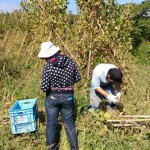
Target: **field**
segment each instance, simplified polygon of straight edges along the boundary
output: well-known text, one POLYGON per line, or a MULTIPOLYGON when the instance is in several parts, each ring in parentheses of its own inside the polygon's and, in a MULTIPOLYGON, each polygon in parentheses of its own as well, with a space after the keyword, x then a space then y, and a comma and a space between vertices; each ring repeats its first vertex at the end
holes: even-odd
MULTIPOLYGON (((143 14, 150 5, 149 1, 139 4, 131 4, 121 5, 115 4, 114 0, 105 2, 101 0, 84 0, 76 1, 80 11, 76 15, 67 11, 68 0, 45 1, 41 0, 31 0, 28 2, 22 1, 21 6, 21 10, 16 10, 11 13, 0 13, 0 150, 42 150, 46 149, 45 138, 46 117, 45 114, 44 102, 45 94, 40 89, 41 75, 44 62, 37 57, 39 52, 41 43, 45 41, 50 41, 60 48, 62 53, 68 55, 76 62, 82 77, 81 81, 75 85, 75 115, 79 145, 79 150, 150 150, 150 121, 143 127, 144 121, 140 127, 134 122, 135 127, 113 127, 107 120, 120 119, 119 115, 150 115, 150 50, 150 29, 148 25, 150 23, 150 19, 143 17, 143 14), (111 113, 106 111, 102 102, 100 109, 96 112, 88 112, 87 108, 89 104, 89 92, 92 73, 94 67, 100 63, 111 63, 121 68, 124 75, 122 89, 122 97, 117 111, 111 113), (38 112, 39 118, 37 122, 37 132, 17 135, 12 135, 9 114, 9 110, 16 100, 26 99, 37 98, 38 102, 38 112)), ((59 130, 58 139, 60 150, 69 150, 70 148, 60 116, 59 121, 59 130)))
MULTIPOLYGON (((148 150, 150 146, 150 132, 149 127, 129 128, 131 127, 118 128, 114 128, 106 124, 105 119, 107 119, 107 113, 102 110, 98 111, 97 113, 93 113, 87 112, 87 107, 89 102, 88 100, 88 96, 82 94, 82 98, 78 96, 78 88, 76 88, 76 95, 75 93, 76 101, 76 122, 78 135, 79 145, 80 150, 136 150, 142 150, 140 149, 148 150)), ((1 111, 0 135, 1 133, 0 142, 0 150, 41 150, 45 149, 45 127, 46 123, 45 112, 43 103, 44 103, 44 96, 39 95, 35 95, 38 97, 39 115, 38 123, 38 129, 36 133, 32 133, 17 135, 13 135, 11 132, 11 128, 8 116, 8 111, 15 100, 14 98, 8 100, 2 99, 0 102, 1 111)), ((127 83, 123 87, 123 96, 121 102, 122 109, 114 113, 110 118, 116 118, 118 114, 128 115, 126 114, 133 115, 150 115, 149 90, 150 80, 149 76, 150 72, 150 66, 139 65, 137 69, 133 71, 131 76, 132 82, 127 83)), ((61 132, 60 137, 60 149, 65 150, 69 150, 69 146, 67 138, 64 129, 63 124, 61 124, 61 117, 59 127, 61 132)))

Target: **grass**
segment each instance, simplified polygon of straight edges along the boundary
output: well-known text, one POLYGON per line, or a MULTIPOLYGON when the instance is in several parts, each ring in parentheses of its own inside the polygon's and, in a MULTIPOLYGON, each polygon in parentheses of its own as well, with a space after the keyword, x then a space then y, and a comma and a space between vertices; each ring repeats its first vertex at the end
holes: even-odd
MULTIPOLYGON (((40 90, 41 68, 42 70, 43 63, 42 61, 35 59, 35 52, 28 50, 23 53, 17 53, 15 45, 11 45, 11 41, 8 40, 8 44, 5 47, 7 53, 3 52, 4 53, 0 59, 3 65, 0 64, 1 83, 0 88, 0 150, 41 150, 46 149, 45 142, 45 128, 46 122, 44 104, 44 94, 40 90), (38 101, 39 115, 38 125, 38 129, 36 133, 31 133, 18 135, 14 135, 11 133, 11 129, 8 112, 13 103, 18 99, 35 98, 33 97, 37 97, 38 101), (11 48, 11 53, 7 51, 11 48), (30 55, 27 53, 30 52, 30 55)), ((96 113, 87 113, 87 107, 89 103, 89 83, 84 82, 84 85, 82 80, 82 83, 78 83, 75 89, 76 105, 75 109, 76 115, 76 122, 78 135, 79 145, 79 150, 142 150, 149 150, 150 144, 150 130, 142 127, 138 129, 126 128, 113 128, 106 124, 105 120, 108 116, 106 115, 104 111, 100 110, 96 113)), ((123 95, 121 101, 121 106, 124 108, 116 113, 120 114, 141 115, 150 115, 150 102, 149 104, 150 96, 149 86, 150 84, 150 65, 145 65, 137 64, 135 68, 132 71, 132 65, 130 71, 130 79, 128 78, 123 86, 123 95)), ((60 131, 60 140, 59 144, 61 150, 68 150, 70 149, 63 125, 60 120, 61 133, 60 131)), ((20 42, 16 41, 17 44, 21 43, 21 37, 20 42)), ((35 51, 38 51, 37 47, 35 47, 35 51)), ((19 41, 19 37, 15 37, 18 39, 19 41)), ((34 48, 34 45, 30 46, 34 48)), ((15 39, 13 41, 15 44, 15 39)))
MULTIPOLYGON (((141 150, 141 149, 148 150, 149 148, 150 136, 150 132, 148 129, 144 128, 137 129, 127 128, 122 129, 109 127, 103 121, 102 115, 105 112, 100 111, 95 114, 89 113, 85 110, 88 104, 88 98, 80 97, 76 96, 76 101, 77 101, 76 105, 77 115, 76 120, 78 135, 79 144, 80 150, 134 150, 132 149, 141 150)), ((45 113, 43 101, 44 97, 40 92, 38 99, 39 111, 40 117, 38 121, 38 132, 36 133, 23 134, 19 135, 14 135, 11 133, 9 120, 6 125, 0 124, 0 131, 1 136, 0 143, 0 149, 3 150, 35 150, 41 150, 46 149, 45 144, 45 113)), ((124 108, 124 114, 150 114, 149 94, 149 85, 150 81, 148 76, 150 72, 149 66, 139 66, 139 69, 133 73, 133 78, 135 85, 134 87, 131 83, 128 83, 127 89, 124 88, 124 93, 122 99, 122 104, 124 108)), ((60 138, 60 149, 65 150, 69 150, 69 144, 65 132, 64 128, 62 124, 59 125, 62 126, 60 138)), ((10 107, 14 101, 14 99, 10 99, 10 101, 6 101, 2 100, 0 103, 1 111, 1 118, 3 118, 3 114, 8 115, 8 111, 10 107)), ((28 94, 29 97, 33 97, 32 92, 35 93, 40 90, 35 91, 36 85, 33 89, 31 88, 34 82, 37 82, 34 76, 32 76, 31 81, 27 83, 27 87, 25 87, 24 92, 22 90, 18 91, 17 96, 19 92, 25 93, 30 86, 31 89, 28 94)), ((27 77, 22 81, 22 85, 26 80, 30 77, 27 77)), ((20 96, 24 97, 21 93, 18 97, 20 96)))

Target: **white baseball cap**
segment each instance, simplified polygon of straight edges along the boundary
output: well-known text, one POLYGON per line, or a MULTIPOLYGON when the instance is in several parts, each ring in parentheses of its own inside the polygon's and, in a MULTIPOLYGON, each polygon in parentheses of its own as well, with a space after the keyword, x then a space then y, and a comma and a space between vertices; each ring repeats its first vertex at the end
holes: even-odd
POLYGON ((41 45, 41 49, 39 54, 38 55, 39 58, 47 58, 52 56, 57 53, 60 49, 60 48, 55 46, 52 42, 43 42, 41 45))

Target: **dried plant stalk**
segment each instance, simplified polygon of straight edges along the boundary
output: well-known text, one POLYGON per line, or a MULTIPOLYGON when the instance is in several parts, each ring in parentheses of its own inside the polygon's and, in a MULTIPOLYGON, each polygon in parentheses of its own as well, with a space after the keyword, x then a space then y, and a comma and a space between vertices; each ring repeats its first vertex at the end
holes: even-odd
MULTIPOLYGON (((56 35, 58 38, 60 40, 67 51, 72 58, 75 58, 71 52, 70 52, 65 44, 58 34, 57 34, 55 30, 53 30, 56 35)), ((75 60, 78 65, 80 66, 79 62, 76 60, 75 60)))

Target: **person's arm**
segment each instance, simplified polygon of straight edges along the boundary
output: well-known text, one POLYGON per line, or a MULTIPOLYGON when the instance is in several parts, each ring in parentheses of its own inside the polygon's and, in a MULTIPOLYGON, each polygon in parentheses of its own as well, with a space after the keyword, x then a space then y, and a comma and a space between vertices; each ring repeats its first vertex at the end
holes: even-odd
POLYGON ((48 91, 50 88, 50 82, 49 73, 47 67, 47 66, 46 64, 43 70, 41 84, 41 90, 44 92, 48 91))
POLYGON ((108 97, 109 94, 106 92, 100 87, 95 89, 97 90, 95 91, 97 91, 103 95, 103 96, 108 97))
POLYGON ((100 87, 100 88, 95 89, 104 96, 106 97, 106 99, 110 101, 115 103, 118 102, 117 98, 118 97, 112 94, 109 94, 106 92, 100 87))
POLYGON ((112 102, 117 102, 117 98, 116 100, 117 97, 115 95, 109 94, 103 90, 100 86, 100 78, 97 74, 95 70, 93 73, 92 80, 92 85, 94 89, 98 91, 98 92, 106 97, 106 99, 112 102))
POLYGON ((92 84, 94 89, 98 92, 106 97, 108 96, 108 93, 103 90, 100 86, 101 82, 100 84, 100 78, 97 74, 96 70, 94 70, 92 77, 92 84))

